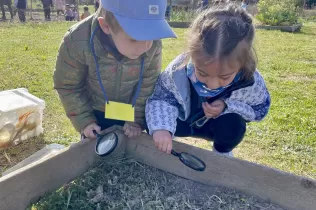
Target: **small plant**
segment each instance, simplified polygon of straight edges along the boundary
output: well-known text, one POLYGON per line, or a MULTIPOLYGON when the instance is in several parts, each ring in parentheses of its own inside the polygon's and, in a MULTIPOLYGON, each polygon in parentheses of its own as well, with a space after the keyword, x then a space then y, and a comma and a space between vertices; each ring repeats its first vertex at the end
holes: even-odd
POLYGON ((299 12, 299 8, 296 0, 277 0, 279 1, 271 0, 260 0, 258 4, 258 12, 257 19, 266 25, 273 25, 271 26, 280 25, 292 25, 297 23, 298 22, 299 12))

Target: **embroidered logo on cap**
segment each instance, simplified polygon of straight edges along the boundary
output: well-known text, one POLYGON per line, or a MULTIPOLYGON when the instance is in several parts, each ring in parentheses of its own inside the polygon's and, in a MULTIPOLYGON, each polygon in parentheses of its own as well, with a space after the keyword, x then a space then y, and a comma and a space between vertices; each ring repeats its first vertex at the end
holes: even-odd
POLYGON ((159 6, 157 5, 149 5, 149 14, 154 15, 159 15, 159 6))

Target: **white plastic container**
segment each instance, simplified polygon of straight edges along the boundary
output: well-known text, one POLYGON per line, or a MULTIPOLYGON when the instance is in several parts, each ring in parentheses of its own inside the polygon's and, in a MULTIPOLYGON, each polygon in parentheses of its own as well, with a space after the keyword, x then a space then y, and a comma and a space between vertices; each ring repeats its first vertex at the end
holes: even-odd
POLYGON ((44 100, 38 98, 29 93, 27 89, 23 88, 18 89, 10 90, 0 92, 0 148, 2 148, 17 144, 21 141, 37 136, 43 132, 42 124, 43 118, 43 111, 45 107, 45 103, 44 100))

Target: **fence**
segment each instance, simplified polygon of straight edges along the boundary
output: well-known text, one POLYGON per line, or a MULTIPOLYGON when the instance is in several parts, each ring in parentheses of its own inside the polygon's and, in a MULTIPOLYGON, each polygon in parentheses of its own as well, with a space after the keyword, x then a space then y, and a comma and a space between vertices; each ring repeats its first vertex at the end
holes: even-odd
MULTIPOLYGON (((44 10, 43 5, 41 0, 26 0, 27 1, 26 18, 32 20, 44 20, 44 10)), ((83 11, 83 5, 88 5, 90 13, 94 13, 95 11, 94 4, 94 0, 65 0, 66 5, 67 4, 73 4, 78 12, 78 17, 83 11)), ((57 8, 55 8, 55 4, 55 0, 53 0, 53 3, 54 7, 51 8, 50 17, 51 15, 51 20, 63 20, 65 19, 64 15, 57 15, 57 8)), ((17 11, 13 2, 15 0, 12 0, 12 7, 14 16, 18 16, 17 11)), ((6 16, 10 17, 8 8, 7 8, 5 4, 5 8, 6 16)), ((65 9, 63 9, 64 13, 65 9)), ((16 18, 18 17, 13 17, 16 18)))

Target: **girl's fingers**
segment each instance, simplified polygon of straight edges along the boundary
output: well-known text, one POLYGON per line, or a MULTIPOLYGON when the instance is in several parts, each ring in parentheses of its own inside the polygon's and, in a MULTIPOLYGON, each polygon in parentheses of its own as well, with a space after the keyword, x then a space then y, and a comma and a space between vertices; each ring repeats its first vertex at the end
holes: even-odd
POLYGON ((172 143, 169 143, 167 149, 167 154, 170 154, 172 149, 172 143))
POLYGON ((123 129, 124 133, 125 131, 126 133, 127 125, 125 122, 123 129))
POLYGON ((159 147, 159 142, 156 140, 154 140, 154 143, 157 148, 159 147))
POLYGON ((214 107, 209 104, 210 103, 205 102, 204 105, 206 109, 210 111, 213 110, 214 107))
POLYGON ((163 141, 160 141, 158 147, 161 152, 163 148, 163 141))
POLYGON ((166 140, 163 145, 163 152, 167 152, 168 144, 168 142, 166 140))

